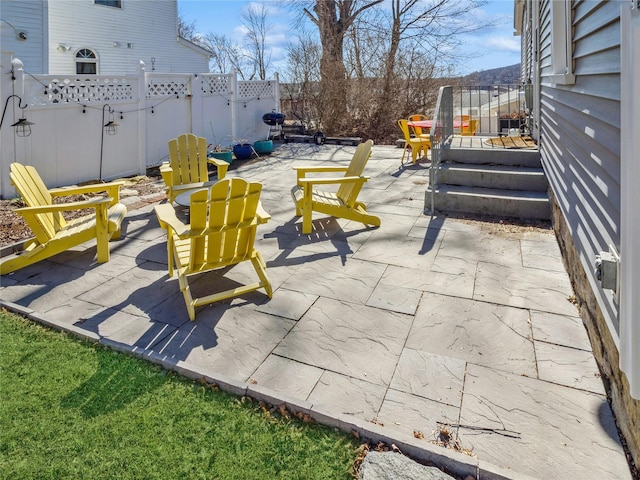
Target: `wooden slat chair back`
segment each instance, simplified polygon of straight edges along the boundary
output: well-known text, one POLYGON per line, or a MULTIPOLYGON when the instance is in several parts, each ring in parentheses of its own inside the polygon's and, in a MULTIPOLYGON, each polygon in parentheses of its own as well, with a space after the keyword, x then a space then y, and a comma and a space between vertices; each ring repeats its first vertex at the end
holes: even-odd
POLYGON ((168 142, 169 160, 161 165, 160 170, 164 181, 167 187, 167 196, 172 203, 179 194, 189 190, 212 186, 216 181, 225 178, 229 164, 223 160, 207 157, 207 140, 203 137, 198 137, 193 134, 184 134, 168 142), (217 170, 218 180, 209 181, 208 164, 213 164, 217 170))
POLYGON ((179 220, 173 207, 168 204, 157 205, 155 210, 162 227, 167 229, 169 257, 168 262, 169 277, 174 275, 174 263, 177 271, 180 289, 183 293, 190 319, 195 320, 195 309, 199 306, 212 303, 259 289, 264 288, 268 296, 272 298, 272 287, 266 273, 266 264, 261 254, 254 246, 257 225, 266 222, 270 217, 262 208, 259 201, 262 185, 254 182, 250 183, 240 178, 222 179, 209 188, 195 191, 190 198, 190 224, 185 224, 179 220), (193 299, 187 276, 237 264, 246 261, 251 261, 260 281, 193 299))
POLYGON ((405 143, 401 160, 401 165, 404 165, 404 159, 407 151, 411 151, 412 163, 415 164, 421 154, 426 158, 429 148, 431 148, 431 141, 425 136, 412 137, 410 131, 407 119, 398 119, 398 125, 402 132, 404 137, 405 143))
POLYGON ((25 243, 22 252, 15 256, 9 257, 0 265, 0 274, 6 274, 62 252, 80 244, 95 238, 97 242, 97 260, 101 263, 109 261, 109 240, 119 238, 121 224, 127 212, 126 207, 119 202, 119 190, 124 182, 115 182, 75 187, 66 187, 48 190, 34 167, 13 163, 10 167, 10 180, 28 207, 16 209, 15 213, 20 214, 36 236, 25 243), (101 192, 105 194, 87 200, 64 203, 54 203, 54 197, 101 192), (94 209, 94 213, 68 221, 63 216, 62 212, 81 209, 94 209))
POLYGON ((313 231, 312 220, 312 211, 361 222, 366 225, 380 226, 380 219, 376 216, 367 213, 365 204, 357 200, 364 183, 370 178, 362 175, 367 162, 370 158, 373 142, 369 140, 358 145, 350 163, 347 167, 337 166, 300 167, 293 166, 297 173, 297 183, 292 189, 291 194, 296 207, 296 216, 303 216, 302 234, 309 234, 313 231), (315 185, 337 185, 337 191, 333 192, 314 189, 315 185), (340 173, 344 176, 325 177, 319 176, 308 176, 313 173, 340 173))

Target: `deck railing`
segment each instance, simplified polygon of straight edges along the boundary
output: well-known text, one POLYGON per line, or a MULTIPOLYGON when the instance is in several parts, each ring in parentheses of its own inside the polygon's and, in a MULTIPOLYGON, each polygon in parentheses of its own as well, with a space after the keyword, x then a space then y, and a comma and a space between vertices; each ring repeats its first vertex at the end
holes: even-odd
POLYGON ((438 186, 438 174, 442 157, 442 151, 450 147, 453 135, 459 133, 454 128, 454 122, 456 118, 474 121, 476 127, 473 135, 493 136, 513 134, 515 129, 520 134, 528 134, 531 130, 531 116, 532 90, 530 84, 505 84, 499 85, 448 86, 440 87, 436 105, 433 115, 433 126, 430 133, 431 145, 431 162, 429 174, 429 191, 425 204, 430 206, 431 213, 435 212, 435 191, 438 186))
POLYGON ((496 84, 494 85, 470 85, 453 87, 453 95, 454 117, 461 116, 475 120, 477 125, 476 135, 497 135, 510 134, 509 130, 520 129, 522 133, 528 133, 529 127, 528 123, 530 103, 529 96, 532 85, 520 84, 496 84))
POLYGON ((449 86, 442 86, 439 90, 436 106, 434 114, 432 127, 430 131, 431 151, 431 161, 429 173, 430 201, 430 210, 432 214, 435 210, 435 189, 437 188, 439 167, 441 159, 442 150, 450 145, 453 135, 453 87, 449 86))

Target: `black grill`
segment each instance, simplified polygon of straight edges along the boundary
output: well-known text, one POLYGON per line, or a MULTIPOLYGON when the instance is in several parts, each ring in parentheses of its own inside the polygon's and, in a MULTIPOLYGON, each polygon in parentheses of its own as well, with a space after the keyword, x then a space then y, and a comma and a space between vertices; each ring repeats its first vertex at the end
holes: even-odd
POLYGON ((285 119, 285 114, 277 112, 272 112, 263 114, 262 119, 264 123, 271 126, 282 125, 285 119))

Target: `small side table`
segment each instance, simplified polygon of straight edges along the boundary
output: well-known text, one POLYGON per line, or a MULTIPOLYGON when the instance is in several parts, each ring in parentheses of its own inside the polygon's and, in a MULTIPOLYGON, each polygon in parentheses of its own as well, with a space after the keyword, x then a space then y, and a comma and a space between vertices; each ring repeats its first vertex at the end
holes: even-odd
POLYGON ((184 207, 189 207, 190 205, 190 198, 193 193, 199 190, 203 190, 202 186, 201 188, 197 188, 192 190, 188 190, 176 196, 175 200, 174 200, 177 205, 184 207))

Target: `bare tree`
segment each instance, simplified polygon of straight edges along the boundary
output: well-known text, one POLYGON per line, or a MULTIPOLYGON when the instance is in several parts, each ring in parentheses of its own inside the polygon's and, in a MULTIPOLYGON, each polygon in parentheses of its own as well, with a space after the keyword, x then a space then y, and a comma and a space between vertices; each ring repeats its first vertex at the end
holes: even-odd
POLYGON ((321 45, 304 31, 299 35, 296 43, 289 43, 287 51, 287 76, 290 81, 281 85, 281 97, 286 108, 287 118, 299 120, 306 126, 316 128, 315 122, 320 115, 318 108, 321 108, 321 104, 318 100, 318 88, 320 77, 319 67, 321 55, 321 45))
POLYGON ((188 23, 184 18, 180 11, 178 14, 178 22, 177 26, 178 30, 177 34, 181 37, 190 41, 196 36, 196 32, 195 21, 188 23))
POLYGON ((378 107, 371 121, 378 125, 384 125, 386 121, 389 128, 395 129, 393 119, 389 125, 388 105, 392 104, 399 88, 399 84, 411 85, 412 79, 432 79, 439 64, 445 56, 443 45, 449 51, 454 51, 461 34, 470 32, 488 25, 472 18, 468 13, 486 2, 471 0, 464 2, 458 0, 391 0, 391 13, 389 21, 382 29, 388 32, 388 50, 386 54, 382 75, 383 81, 379 97, 376 102, 378 107), (398 68, 399 59, 405 60, 403 69, 398 68), (420 70, 414 69, 414 62, 419 66, 420 70))
POLYGON ((239 45, 235 44, 227 37, 220 34, 208 33, 205 38, 208 48, 212 53, 210 64, 210 72, 224 74, 228 73, 235 68, 243 79, 243 70, 242 66, 244 57, 242 49, 239 45))
POLYGON ((265 80, 270 62, 271 58, 269 52, 267 52, 266 37, 271 27, 267 22, 267 8, 264 3, 258 4, 253 3, 244 8, 241 14, 242 21, 244 26, 247 30, 246 36, 248 49, 248 56, 253 65, 254 72, 251 76, 251 80, 257 75, 260 80, 265 80))
POLYGON ((321 120, 324 129, 331 134, 340 130, 347 120, 347 78, 343 54, 344 41, 346 33, 356 19, 362 12, 383 2, 383 0, 370 0, 366 1, 352 0, 317 0, 311 12, 307 7, 303 10, 305 14, 318 28, 322 50, 322 55, 320 63, 321 80, 320 91, 320 98, 325 110, 321 120))

